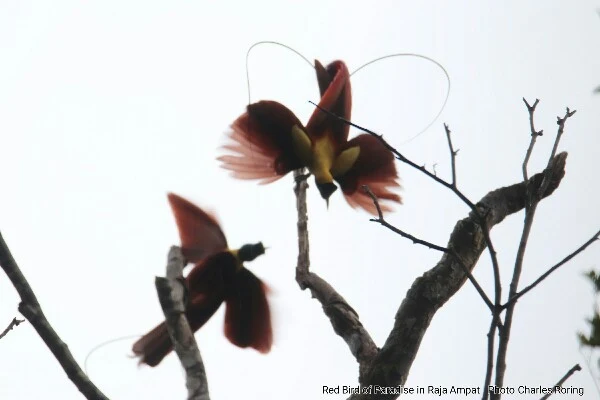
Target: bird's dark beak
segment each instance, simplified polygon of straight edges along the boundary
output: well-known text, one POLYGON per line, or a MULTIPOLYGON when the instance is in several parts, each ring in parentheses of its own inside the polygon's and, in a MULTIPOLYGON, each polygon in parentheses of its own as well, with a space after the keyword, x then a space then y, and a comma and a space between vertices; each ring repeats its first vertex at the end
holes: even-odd
POLYGON ((337 186, 334 183, 330 182, 328 183, 317 183, 316 185, 320 193, 322 198, 324 199, 328 202, 330 196, 337 190, 337 186))

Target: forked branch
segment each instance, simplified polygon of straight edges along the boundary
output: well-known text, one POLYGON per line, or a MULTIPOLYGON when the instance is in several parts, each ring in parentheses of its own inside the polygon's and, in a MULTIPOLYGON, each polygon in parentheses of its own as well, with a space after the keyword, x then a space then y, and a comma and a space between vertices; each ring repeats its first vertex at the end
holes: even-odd
MULTIPOLYGON (((428 271, 414 282, 396 313, 395 324, 384 345, 369 365, 361 371, 360 382, 361 386, 375 385, 392 387, 404 384, 417 353, 422 339, 434 315, 462 286, 468 278, 454 256, 446 253, 434 268, 428 271)), ((457 223, 451 235, 447 248, 454 250, 470 271, 474 268, 481 254, 486 249, 486 240, 477 216, 472 211, 467 217, 457 223)), ((522 182, 490 192, 477 203, 477 207, 488 211, 485 215, 485 223, 490 227, 500 223, 508 216, 521 210, 525 207, 527 196, 527 185, 522 182)), ((550 175, 550 183, 542 194, 544 198, 551 195, 559 185, 564 175, 567 152, 556 155, 549 167, 550 175)), ((542 184, 544 172, 533 175, 530 184, 537 188, 542 184)), ((380 395, 379 399, 393 399, 398 395, 380 395)), ((352 399, 369 399, 367 395, 353 395, 352 399)))
MULTIPOLYGON (((558 129, 551 154, 549 158, 547 167, 540 177, 536 177, 539 182, 534 182, 535 176, 523 182, 526 186, 527 190, 526 194, 525 215, 524 223, 519 245, 515 259, 515 263, 512 277, 509 289, 508 305, 506 308, 506 313, 504 321, 504 328, 500 331, 498 353, 497 351, 495 386, 502 387, 504 382, 504 377, 506 369, 506 360, 514 312, 516 303, 511 301, 517 296, 519 282, 523 266, 524 257, 527 246, 537 207, 547 189, 552 183, 553 178, 552 165, 556 157, 556 154, 560 140, 564 132, 564 127, 567 120, 574 115, 576 111, 567 108, 564 116, 557 118, 558 129)), ((532 107, 525 101, 527 107, 530 115, 530 124, 532 132, 532 139, 526 157, 531 154, 531 151, 535 142, 535 137, 539 135, 533 127, 533 114, 537 100, 532 107)), ((490 397, 494 400, 500 399, 500 394, 496 393, 490 397)), ((524 172, 526 177, 526 162, 524 161, 523 166, 524 172)))

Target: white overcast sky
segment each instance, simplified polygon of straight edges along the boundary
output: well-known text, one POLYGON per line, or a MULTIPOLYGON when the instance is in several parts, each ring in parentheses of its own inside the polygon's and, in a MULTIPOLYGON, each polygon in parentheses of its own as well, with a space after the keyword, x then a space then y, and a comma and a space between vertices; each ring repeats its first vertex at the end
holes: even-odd
MULTIPOLYGON (((0 116, 2 191, 0 198, 0 229, 50 321, 80 363, 98 343, 123 336, 143 334, 163 318, 152 281, 164 272, 167 250, 179 240, 165 195, 170 190, 217 212, 231 247, 261 240, 270 248, 266 255, 247 265, 271 286, 275 346, 268 356, 234 347, 224 338, 222 309, 197 335, 207 371, 212 398, 334 399, 346 396, 321 395, 322 385, 357 385, 358 368, 345 343, 334 333, 319 304, 295 284, 296 239, 295 208, 291 176, 269 186, 232 180, 215 160, 229 124, 243 111, 248 99, 244 56, 252 43, 269 39, 290 45, 311 60, 345 60, 351 71, 368 61, 390 53, 415 52, 435 58, 446 67, 453 81, 449 101, 438 121, 417 139, 398 148, 408 157, 449 178, 449 161, 442 123, 449 123, 458 152, 458 183, 474 202, 493 189, 517 182, 529 137, 528 115, 521 99, 541 100, 536 113, 537 129, 544 129, 529 166, 536 173, 544 167, 556 132, 556 118, 568 106, 579 111, 568 123, 560 148, 569 152, 566 176, 557 192, 539 207, 522 275, 522 287, 589 238, 600 226, 598 156, 600 149, 600 96, 591 93, 600 83, 600 21, 597 1, 420 2, 408 1, 263 1, 241 2, 175 1, 24 1, 0 1, 0 116)), ((412 282, 435 264, 441 254, 410 243, 368 220, 368 214, 351 209, 336 192, 328 210, 312 186, 309 195, 312 268, 336 287, 357 311, 377 344, 382 345, 394 321, 394 313, 412 282)), ((581 273, 599 265, 600 245, 594 245, 518 302, 508 360, 507 385, 551 385, 576 363, 584 363, 575 336, 593 310, 592 289, 581 273)), ((385 134, 391 143, 400 144, 426 126, 442 105, 446 88, 443 74, 430 63, 403 57, 369 67, 353 77, 354 121, 385 134)), ((483 385, 489 311, 468 282, 434 317, 408 378, 407 386, 483 385)), ((0 399, 82 398, 31 326, 26 322, 0 340, 0 399)), ((156 368, 140 368, 129 356, 133 338, 102 347, 89 358, 89 376, 112 399, 183 399, 186 394, 182 371, 173 355, 156 368)), ((469 210, 447 190, 399 162, 404 204, 388 217, 397 227, 444 246, 455 223, 469 210)), ((250 55, 251 98, 283 101, 306 121, 319 94, 312 69, 292 52, 263 45, 250 55)), ((507 292, 523 217, 522 213, 508 218, 492 231, 507 292)), ((7 278, 0 274, 0 329, 16 315, 19 298, 7 278)), ((489 256, 485 252, 473 274, 490 294, 493 288, 489 256)), ((586 398, 597 395, 589 372, 581 371, 567 384, 585 388, 586 398)))

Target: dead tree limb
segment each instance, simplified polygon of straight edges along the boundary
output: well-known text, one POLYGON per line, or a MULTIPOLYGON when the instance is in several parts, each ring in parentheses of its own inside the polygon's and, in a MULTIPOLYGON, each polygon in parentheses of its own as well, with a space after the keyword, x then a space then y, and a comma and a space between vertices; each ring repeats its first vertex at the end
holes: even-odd
POLYGON ((66 345, 54 330, 46 318, 36 297, 32 289, 18 266, 11 253, 1 234, 0 235, 0 265, 10 280, 17 291, 21 299, 18 309, 21 314, 29 321, 34 328, 58 361, 70 380, 74 383, 78 390, 89 400, 109 400, 91 381, 81 369, 66 345))
MULTIPOLYGON (((377 385, 383 387, 394 387, 405 384, 409 372, 417 353, 422 339, 435 313, 460 289, 467 279, 467 275, 452 254, 446 253, 434 268, 428 271, 421 277, 416 279, 396 313, 394 326, 381 350, 371 359, 366 360, 361 364, 359 380, 361 386, 377 385)), ((524 209, 528 196, 527 183, 521 182, 492 191, 482 198, 475 206, 484 217, 488 229, 501 222, 509 215, 524 209)), ((471 272, 486 247, 484 231, 479 223, 479 219, 472 210, 467 217, 457 223, 451 235, 447 248, 452 249, 460 258, 471 272)), ((555 191, 564 176, 567 152, 556 154, 549 166, 549 183, 541 194, 543 199, 555 191)), ((546 174, 542 172, 531 177, 529 185, 539 189, 546 174)), ((395 399, 398 394, 380 395, 377 399, 395 399)), ((369 398, 369 395, 358 394, 350 397, 354 400, 369 398)))
POLYGON ((185 287, 182 273, 186 263, 180 249, 173 245, 169 252, 165 278, 155 277, 155 283, 160 303, 165 316, 165 323, 175 351, 179 358, 186 375, 186 384, 189 400, 210 400, 206 374, 199 350, 185 313, 186 306, 185 301, 185 287))
POLYGON ((297 201, 298 221, 298 241, 299 251, 296 272, 296 280, 302 290, 309 289, 313 298, 317 299, 321 304, 325 313, 329 319, 335 332, 348 344, 350 350, 361 366, 374 357, 378 350, 373 340, 360 321, 358 314, 332 286, 316 274, 310 271, 308 224, 306 197, 307 182, 302 170, 293 173, 296 180, 295 192, 297 201))

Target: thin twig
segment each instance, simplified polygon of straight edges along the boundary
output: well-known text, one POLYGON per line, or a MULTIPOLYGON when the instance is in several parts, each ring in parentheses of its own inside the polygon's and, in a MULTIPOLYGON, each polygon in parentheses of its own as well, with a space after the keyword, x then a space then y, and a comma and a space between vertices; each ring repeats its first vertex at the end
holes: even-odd
MULTIPOLYGON (((494 306, 491 307, 492 314, 492 318, 489 331, 487 337, 487 352, 486 373, 484 383, 483 399, 487 400, 489 393, 489 385, 492 375, 494 362, 493 361, 496 328, 503 329, 503 325, 500 316, 501 310, 499 306, 501 299, 501 292, 502 290, 500 276, 500 271, 493 247, 490 247, 494 277, 494 306)), ((454 151, 451 139, 451 132, 447 124, 444 124, 448 144, 451 158, 452 180, 453 185, 456 189, 457 182, 456 173, 456 165, 455 161, 458 150, 454 151)), ((491 244, 491 238, 489 232, 485 232, 486 240, 491 244)))
POLYGON ((529 105, 529 104, 525 98, 522 98, 525 104, 529 113, 529 119, 531 135, 531 138, 522 167, 523 179, 527 182, 528 178, 527 166, 533 150, 535 144, 538 136, 542 136, 544 130, 536 131, 534 125, 534 113, 537 106, 539 102, 539 99, 536 99, 533 105, 529 105))
POLYGON ((491 301, 477 281, 455 251, 449 249, 418 238, 401 230, 387 222, 384 217, 380 206, 379 201, 375 195, 366 184, 361 187, 371 198, 378 212, 378 218, 372 218, 370 221, 376 222, 405 238, 409 239, 415 244, 419 244, 438 251, 452 255, 463 269, 468 278, 492 313, 494 313, 495 308, 491 301))
POLYGON ((448 125, 444 124, 445 131, 449 148, 451 160, 452 183, 452 186, 456 187, 457 183, 456 172, 456 156, 459 150, 454 150, 451 138, 451 132, 448 125))
POLYGON ((185 313, 186 306, 184 299, 186 291, 182 272, 186 263, 179 247, 172 246, 169 252, 166 270, 166 278, 156 277, 155 283, 159 299, 165 318, 165 323, 174 348, 186 373, 186 386, 188 390, 188 400, 210 400, 205 369, 199 350, 185 313))
POLYGON ((556 389, 562 387, 562 386, 567 379, 576 372, 581 370, 582 369, 580 365, 576 364, 553 386, 553 391, 543 396, 540 400, 545 400, 549 398, 554 392, 556 389))
POLYGON ((408 233, 403 231, 392 225, 387 222, 383 216, 383 213, 377 198, 367 185, 362 185, 362 189, 372 200, 376 208, 378 214, 378 218, 371 218, 370 221, 378 223, 392 231, 407 239, 411 240, 415 244, 419 244, 427 247, 431 249, 437 250, 446 253, 450 252, 447 248, 440 246, 424 240, 418 238, 408 233))
POLYGON ((8 332, 21 323, 25 321, 24 320, 20 320, 15 317, 10 323, 5 330, 1 333, 0 334, 0 339, 1 339, 8 334, 8 332))
POLYGON ((80 392, 89 400, 109 400, 106 396, 95 386, 81 369, 66 345, 56 333, 44 315, 40 305, 31 287, 18 266, 11 253, 1 234, 0 235, 0 265, 8 277, 19 294, 21 301, 18 307, 19 312, 28 320, 53 354, 69 378, 75 385, 80 392))
MULTIPOLYGON (((494 365, 493 360, 496 328, 502 329, 503 325, 500 316, 501 311, 499 304, 501 301, 501 289, 500 272, 499 267, 492 256, 493 265, 494 279, 495 306, 488 300, 490 308, 492 312, 492 319, 487 337, 488 344, 487 347, 486 373, 484 383, 483 400, 487 400, 489 393, 489 384, 491 380, 494 365)), ((459 150, 454 150, 451 138, 451 132, 448 125, 444 124, 446 136, 450 153, 452 177, 452 184, 456 189, 457 185, 456 162, 456 155, 459 150)), ((491 244, 491 239, 487 232, 487 239, 491 244)))
MULTIPOLYGON (((548 164, 542 175, 542 181, 535 190, 531 181, 525 181, 527 189, 527 195, 525 210, 525 220, 515 260, 515 264, 509 290, 508 303, 516 296, 520 277, 523 265, 524 257, 537 207, 542 197, 540 195, 546 191, 550 184, 553 178, 552 163, 554 162, 559 143, 563 133, 566 120, 573 115, 576 111, 570 111, 568 107, 563 118, 559 117, 557 122, 559 126, 557 134, 548 164)), ((504 322, 504 328, 500 330, 500 334, 496 365, 496 375, 495 384, 498 388, 503 386, 506 367, 506 359, 512 324, 513 317, 516 303, 512 302, 507 306, 504 322)), ((496 393, 490 397, 495 400, 500 398, 500 394, 496 393)))
POLYGON ((535 287, 545 279, 558 268, 565 264, 584 250, 595 241, 599 240, 600 236, 600 230, 595 235, 582 245, 578 249, 571 253, 558 263, 552 267, 532 283, 513 296, 507 303, 502 306, 502 309, 506 309, 510 305, 514 303, 522 296, 528 292, 535 287))
MULTIPOLYGON (((565 115, 561 118, 562 117, 557 117, 557 122, 558 128, 557 135, 549 158, 548 165, 553 160, 558 148, 561 139, 564 132, 564 128, 567 120, 575 114, 576 110, 571 111, 567 106, 565 115)), ((539 194, 545 191, 546 187, 549 185, 550 173, 545 173, 544 180, 538 190, 537 198, 539 199, 539 194)))
MULTIPOLYGON (((496 374, 495 385, 502 388, 504 380, 504 375, 506 368, 506 358, 510 336, 515 303, 511 303, 507 308, 506 314, 504 319, 505 323, 505 329, 501 330, 499 336, 499 345, 497 354, 496 369, 496 374)), ((513 298, 517 291, 519 279, 521 274, 524 255, 533 220, 534 212, 526 205, 524 229, 523 230, 516 258, 515 266, 513 271, 513 275, 509 289, 509 299, 513 298)), ((494 392, 491 396, 492 399, 500 399, 500 394, 494 392)), ((533 203, 534 208, 537 203, 533 203)))
POLYGON ((486 372, 483 388, 483 393, 482 400, 487 400, 489 396, 489 388, 492 376, 493 368, 494 364, 493 360, 494 358, 495 332, 496 334, 497 325, 493 318, 487 335, 488 341, 487 351, 486 372))

